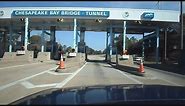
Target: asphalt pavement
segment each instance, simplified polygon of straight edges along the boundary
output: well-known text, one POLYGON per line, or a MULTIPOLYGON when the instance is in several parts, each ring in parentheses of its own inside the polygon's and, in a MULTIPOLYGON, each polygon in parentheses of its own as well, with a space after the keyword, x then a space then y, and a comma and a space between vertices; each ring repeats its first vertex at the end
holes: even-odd
POLYGON ((145 68, 145 75, 143 76, 136 75, 129 72, 130 70, 125 71, 114 67, 110 64, 107 64, 104 60, 104 55, 91 55, 87 58, 91 61, 84 62, 78 59, 65 62, 66 68, 64 69, 60 69, 60 72, 56 72, 57 66, 58 61, 42 62, 31 63, 25 64, 24 63, 20 64, 12 65, 11 67, 3 66, 0 70, 0 81, 1 79, 0 86, 0 104, 8 104, 19 99, 24 98, 24 97, 35 93, 44 90, 52 88, 63 88, 85 86, 102 85, 106 85, 129 84, 135 84, 156 85, 160 85, 181 86, 185 86, 185 79, 184 75, 176 74, 159 70, 145 68))

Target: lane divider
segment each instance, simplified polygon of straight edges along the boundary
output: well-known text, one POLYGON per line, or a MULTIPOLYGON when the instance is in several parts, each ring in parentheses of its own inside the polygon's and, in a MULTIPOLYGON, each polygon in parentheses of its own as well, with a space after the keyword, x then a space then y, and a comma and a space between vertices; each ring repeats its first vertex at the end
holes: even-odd
POLYGON ((21 82, 32 78, 45 73, 51 70, 55 70, 58 66, 56 66, 52 68, 47 70, 33 75, 19 80, 13 82, 5 85, 4 86, 0 86, 0 91, 4 89, 14 85, 21 82))
POLYGON ((46 72, 53 75, 70 75, 74 73, 58 73, 50 71, 46 72))
POLYGON ((11 66, 0 68, 0 69, 4 69, 11 68, 19 67, 27 65, 40 64, 38 63, 33 63, 29 64, 25 64, 19 65, 11 66))
POLYGON ((139 84, 143 84, 143 82, 141 82, 131 77, 120 71, 116 69, 116 71, 120 73, 133 81, 139 84))
POLYGON ((56 86, 58 83, 47 84, 35 85, 27 81, 23 81, 22 83, 21 81, 21 86, 22 84, 25 88, 29 89, 36 88, 45 87, 56 86))
POLYGON ((86 66, 87 62, 83 65, 83 66, 74 73, 65 79, 65 80, 58 84, 57 85, 55 88, 61 88, 65 85, 74 77, 86 66))

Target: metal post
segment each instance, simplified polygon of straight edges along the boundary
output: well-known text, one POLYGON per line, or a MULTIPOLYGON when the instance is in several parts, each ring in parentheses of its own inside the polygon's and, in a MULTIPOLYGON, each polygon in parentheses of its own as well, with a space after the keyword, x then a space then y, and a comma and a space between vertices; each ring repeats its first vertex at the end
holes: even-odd
POLYGON ((80 40, 79 45, 78 45, 80 50, 79 51, 83 53, 84 52, 85 44, 84 40, 85 38, 85 29, 87 28, 81 27, 80 30, 80 40))
POLYGON ((106 62, 108 59, 108 41, 109 33, 107 31, 106 38, 106 62))
POLYGON ((159 28, 157 28, 156 31, 156 42, 157 40, 156 45, 156 64, 158 64, 159 60, 159 28))
POLYGON ((164 59, 166 62, 167 54, 167 28, 166 27, 165 32, 164 41, 165 39, 164 44, 164 59))
POLYGON ((21 27, 21 46, 24 46, 25 38, 25 26, 21 27))
POLYGON ((113 32, 112 39, 112 46, 114 49, 115 45, 114 40, 115 36, 115 32, 113 32))
POLYGON ((118 66, 118 57, 117 46, 115 46, 116 48, 116 66, 118 66))
POLYGON ((125 47, 127 46, 125 46, 126 38, 126 21, 124 21, 123 28, 123 51, 125 51, 125 47))
POLYGON ((5 30, 3 33, 3 52, 6 52, 6 44, 7 34, 5 30))
POLYGON ((112 50, 112 43, 113 45, 112 39, 113 37, 112 26, 110 28, 110 58, 111 60, 112 50))
POLYGON ((78 31, 76 31, 76 50, 75 48, 77 54, 78 50, 78 31))
POLYGON ((44 28, 42 27, 41 40, 41 52, 44 52, 44 28))
POLYGON ((144 44, 144 34, 143 32, 143 36, 142 49, 142 57, 144 61, 144 49, 145 51, 144 44))
POLYGON ((30 34, 31 30, 29 28, 28 33, 28 41, 30 44, 29 38, 30 40, 30 34))
POLYGON ((50 29, 51 36, 52 40, 51 38, 52 42, 52 49, 51 47, 52 56, 54 59, 56 49, 55 46, 56 39, 55 38, 55 30, 56 26, 51 26, 50 29))
POLYGON ((85 46, 85 61, 87 61, 87 46, 85 46))
POLYGON ((27 51, 28 39, 28 26, 29 22, 28 18, 25 18, 25 35, 24 40, 25 38, 24 43, 24 47, 25 51, 27 51))
POLYGON ((81 28, 80 33, 80 42, 84 42, 85 36, 85 29, 83 28, 81 28))
POLYGON ((74 20, 74 29, 73 42, 73 47, 75 50, 76 53, 77 51, 76 38, 77 34, 76 28, 77 26, 76 17, 74 20))
POLYGON ((13 37, 12 32, 12 21, 11 24, 9 28, 10 33, 9 38, 9 52, 12 52, 12 35, 13 37))

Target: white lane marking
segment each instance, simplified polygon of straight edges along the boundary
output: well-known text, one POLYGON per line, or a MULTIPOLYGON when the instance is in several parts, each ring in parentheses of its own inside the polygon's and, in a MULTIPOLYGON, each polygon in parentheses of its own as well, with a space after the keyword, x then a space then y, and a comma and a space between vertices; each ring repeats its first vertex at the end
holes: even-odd
POLYGON ((47 87, 51 86, 55 86, 59 83, 54 83, 50 84, 45 84, 39 85, 35 85, 34 88, 41 87, 47 87))
POLYGON ((45 73, 51 70, 53 70, 57 68, 59 66, 56 66, 52 68, 47 70, 33 75, 19 80, 13 82, 5 85, 4 86, 0 86, 0 91, 4 89, 14 85, 21 82, 29 79, 37 76, 45 73))
POLYGON ((47 73, 55 75, 69 75, 74 73, 60 73, 49 71, 47 73))
POLYGON ((37 63, 32 63, 30 64, 25 64, 19 65, 11 66, 0 68, 0 69, 4 69, 17 67, 28 65, 39 64, 37 63))
POLYGON ((83 66, 74 73, 65 79, 65 80, 58 84, 57 85, 55 88, 61 88, 66 84, 74 77, 84 68, 87 63, 87 61, 83 66))
POLYGON ((174 82, 169 81, 165 79, 157 78, 159 79, 167 82, 177 86, 182 86, 184 85, 180 85, 174 82))
POLYGON ((21 81, 21 86, 22 84, 25 88, 29 89, 34 87, 35 86, 31 83, 27 81, 23 81, 22 83, 21 81))
POLYGON ((43 87, 56 86, 58 83, 47 84, 35 85, 27 81, 23 81, 25 82, 21 82, 21 86, 22 84, 25 88, 30 89, 34 88, 43 87))
POLYGON ((138 83, 139 84, 143 84, 143 83, 131 77, 120 71, 116 69, 116 71, 120 73, 130 79, 138 83))

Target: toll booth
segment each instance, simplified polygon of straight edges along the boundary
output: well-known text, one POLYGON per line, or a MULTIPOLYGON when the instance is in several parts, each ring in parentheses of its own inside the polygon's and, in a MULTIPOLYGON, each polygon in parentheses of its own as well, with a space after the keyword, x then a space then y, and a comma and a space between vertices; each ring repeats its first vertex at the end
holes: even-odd
MULTIPOLYGON (((50 35, 50 41, 49 50, 52 60, 57 53, 56 37, 55 36, 57 30, 64 31, 73 31, 73 47, 76 53, 81 52, 83 53, 84 47, 87 45, 84 41, 85 35, 85 31, 107 32, 106 37, 106 48, 109 48, 106 54, 109 58, 105 59, 110 59, 114 49, 113 43, 114 41, 114 34, 121 34, 123 42, 122 46, 125 51, 125 44, 126 44, 125 40, 126 34, 142 34, 146 33, 155 32, 156 39, 154 43, 156 45, 155 50, 155 60, 157 64, 159 60, 159 39, 160 41, 159 33, 161 29, 171 26, 172 23, 179 23, 179 17, 180 15, 178 11, 166 10, 139 9, 114 8, 102 8, 68 7, 34 7, 10 7, 8 8, 0 8, 1 12, 0 21, 0 25, 1 41, 4 44, 1 46, 1 56, 6 52, 15 52, 17 46, 24 46, 26 52, 28 49, 28 45, 30 42, 30 32, 34 30, 42 30, 40 46, 41 48, 40 52, 47 52, 46 49, 47 44, 44 40, 45 35, 50 35), (78 35, 80 38, 80 42, 78 42, 78 35)), ((91 37, 95 40, 96 38, 91 37)))

